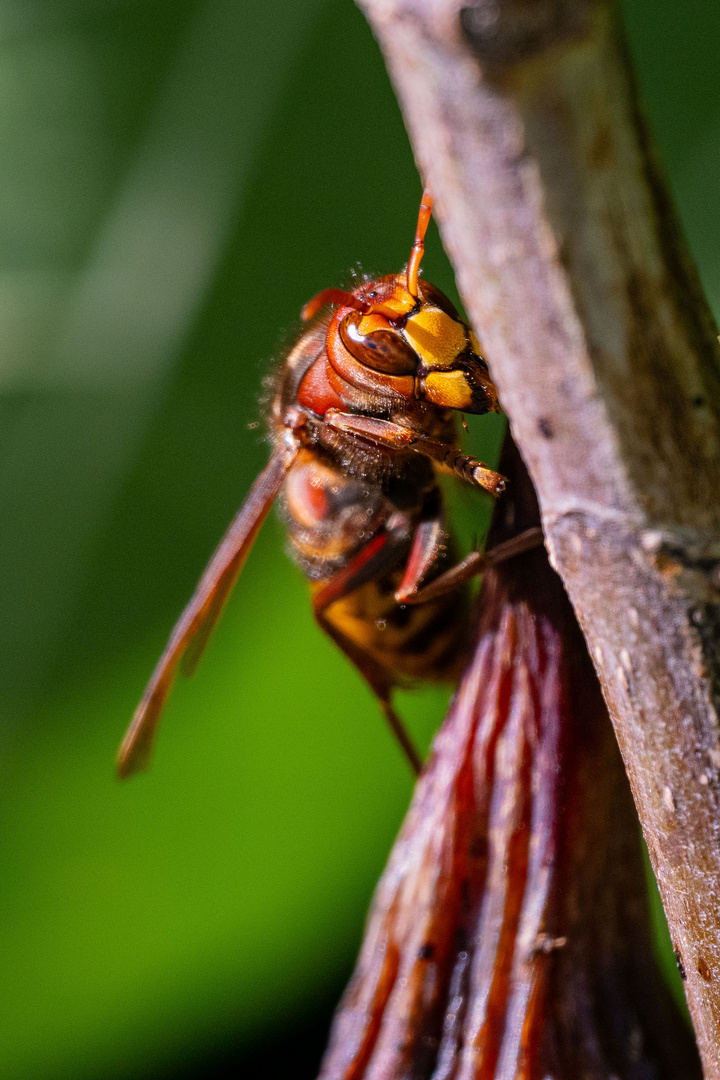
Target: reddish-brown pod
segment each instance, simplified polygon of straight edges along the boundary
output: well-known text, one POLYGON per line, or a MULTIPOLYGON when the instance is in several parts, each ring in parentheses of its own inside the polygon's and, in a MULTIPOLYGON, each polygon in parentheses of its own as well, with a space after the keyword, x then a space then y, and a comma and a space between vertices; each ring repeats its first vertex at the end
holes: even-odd
MULTIPOLYGON (((474 334, 442 292, 418 276, 433 199, 424 192, 407 270, 375 280, 363 280, 350 292, 333 288, 320 292, 302 311, 306 325, 276 376, 270 412, 271 456, 202 576, 194 594, 169 638, 118 754, 118 773, 124 778, 147 764, 157 723, 178 666, 190 673, 195 667, 264 520, 279 495, 293 555, 310 582, 314 617, 367 680, 414 770, 422 765, 391 702, 392 688, 422 680, 456 679, 464 660, 468 626, 464 582, 488 561, 477 552, 454 568, 437 472, 445 471, 496 496, 505 488, 504 477, 463 452, 458 444, 457 417, 463 412, 480 414, 498 410, 496 391, 474 334)), ((490 554, 495 561, 515 552, 516 542, 490 554)), ((537 530, 519 543, 538 543, 537 530)))
MULTIPOLYGON (((474 651, 434 747, 373 902, 356 970, 335 1018, 320 1080, 700 1080, 701 1070, 692 1035, 667 991, 653 956, 639 829, 625 773, 599 686, 566 595, 541 548, 488 570, 481 590, 474 651)), ((511 482, 509 500, 497 506, 491 538, 501 543, 537 522, 534 492, 512 446, 501 462, 511 482)))

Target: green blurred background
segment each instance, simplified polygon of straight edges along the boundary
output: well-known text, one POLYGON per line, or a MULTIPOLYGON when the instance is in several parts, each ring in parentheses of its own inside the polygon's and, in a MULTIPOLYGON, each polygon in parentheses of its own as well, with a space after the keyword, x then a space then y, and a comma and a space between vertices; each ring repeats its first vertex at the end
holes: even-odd
MULTIPOLYGON (((351 968, 368 899, 410 795, 409 775, 361 682, 312 625, 303 581, 285 557, 279 523, 268 522, 196 678, 177 687, 167 710, 153 772, 121 787, 112 777, 114 751, 164 641, 212 549, 266 457, 258 400, 263 376, 312 293, 343 280, 359 259, 369 272, 397 270, 408 256, 420 187, 403 127, 370 31, 348 0, 6 0, 0 6, 0 1076, 7 1080, 256 1075, 313 1076, 330 1008, 351 968)), ((720 8, 711 0, 678 5, 626 0, 624 14, 645 100, 711 300, 720 309, 720 8)), ((426 745, 443 712, 445 694, 434 690, 402 701, 419 742, 426 745)), ((433 225, 425 264, 428 276, 454 295, 452 276, 433 225)), ((477 451, 490 456, 501 432, 489 422, 475 429, 477 451)))

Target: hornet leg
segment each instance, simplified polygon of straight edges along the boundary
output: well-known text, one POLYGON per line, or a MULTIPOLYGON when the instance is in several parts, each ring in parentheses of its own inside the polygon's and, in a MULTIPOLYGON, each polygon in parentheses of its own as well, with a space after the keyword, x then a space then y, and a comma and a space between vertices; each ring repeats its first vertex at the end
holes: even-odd
POLYGON ((472 552, 464 559, 421 589, 408 587, 412 582, 407 582, 407 573, 395 595, 398 602, 406 604, 418 604, 437 599, 468 581, 474 576, 517 555, 542 545, 543 535, 540 526, 529 529, 483 553, 476 551, 472 552))
POLYGON ((355 436, 392 451, 411 450, 430 458, 461 479, 469 483, 476 484, 496 496, 505 491, 506 479, 502 475, 490 469, 481 462, 465 454, 456 446, 430 439, 420 433, 390 421, 367 416, 345 413, 330 409, 325 414, 324 423, 330 428, 355 436))
POLYGON ((317 591, 313 598, 313 611, 318 624, 354 665, 375 694, 385 718, 415 774, 420 774, 422 762, 400 717, 391 704, 392 683, 388 674, 366 653, 327 618, 326 610, 333 603, 397 565, 402 551, 407 546, 407 532, 405 528, 381 532, 341 571, 317 591))

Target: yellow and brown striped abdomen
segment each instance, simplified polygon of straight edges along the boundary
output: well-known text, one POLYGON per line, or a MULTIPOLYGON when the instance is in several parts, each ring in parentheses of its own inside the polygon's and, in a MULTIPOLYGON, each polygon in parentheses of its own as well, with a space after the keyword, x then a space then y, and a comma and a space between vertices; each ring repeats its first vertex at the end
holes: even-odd
MULTIPOLYGON (((420 681, 447 681, 456 679, 463 662, 468 616, 467 598, 462 590, 422 605, 399 605, 393 596, 402 578, 411 543, 426 492, 418 492, 417 503, 401 512, 385 497, 379 485, 346 475, 338 467, 308 450, 301 453, 287 476, 283 503, 293 557, 311 581, 312 594, 317 595, 358 553, 371 544, 391 519, 396 519, 400 512, 407 522, 407 543, 394 549, 393 563, 328 606, 323 617, 344 638, 383 669, 391 685, 406 685, 420 681)), ((430 577, 442 571, 451 560, 451 553, 445 552, 430 577)))
MULTIPOLYGON (((453 681, 460 675, 465 655, 468 626, 468 606, 465 592, 455 592, 431 602, 417 605, 398 605, 393 594, 403 576, 400 569, 379 580, 372 580, 331 605, 325 613, 325 619, 386 671, 392 685, 406 686, 423 681, 453 681)), ((319 582, 314 588, 323 587, 319 582)))

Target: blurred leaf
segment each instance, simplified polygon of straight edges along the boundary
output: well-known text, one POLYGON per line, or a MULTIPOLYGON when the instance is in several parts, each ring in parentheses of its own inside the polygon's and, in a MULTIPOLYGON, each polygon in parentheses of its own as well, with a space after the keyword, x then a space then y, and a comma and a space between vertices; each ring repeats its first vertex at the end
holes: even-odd
MULTIPOLYGON (((7 269, 0 273, 0 332, 4 323, 10 340, 0 342, 6 393, 24 394, 3 455, 0 483, 10 535, 0 535, 0 576, 15 586, 4 596, 0 652, 12 658, 1 674, 9 701, 28 702, 55 655, 62 628, 85 572, 88 555, 157 407, 166 372, 186 341, 226 245, 263 124, 282 83, 287 60, 296 49, 315 5, 276 0, 276 26, 266 32, 272 6, 239 5, 231 0, 203 0, 188 9, 182 32, 154 41, 164 78, 151 80, 147 62, 139 66, 130 25, 141 40, 146 26, 168 19, 162 5, 125 7, 126 24, 118 27, 116 10, 100 21, 97 6, 89 5, 69 31, 7 45, 4 65, 0 57, 0 89, 6 83, 5 140, 12 149, 0 174, 7 269), (111 132, 106 116, 101 62, 111 56, 117 76, 145 75, 147 98, 134 103, 144 114, 109 176, 111 132), (31 602, 39 588, 46 601, 31 602), (127 73, 118 61, 128 54, 127 73)), ((127 105, 133 102, 133 83, 128 78, 127 105)))

